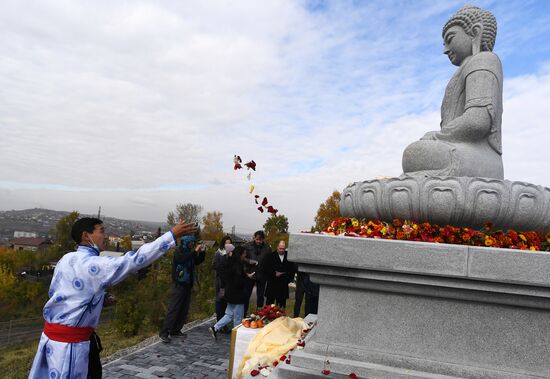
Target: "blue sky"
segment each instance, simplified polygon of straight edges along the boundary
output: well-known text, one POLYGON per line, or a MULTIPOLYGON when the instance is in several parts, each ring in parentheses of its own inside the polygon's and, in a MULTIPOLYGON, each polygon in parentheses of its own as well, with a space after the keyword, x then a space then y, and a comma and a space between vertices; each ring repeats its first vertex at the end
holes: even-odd
MULTIPOLYGON (((259 195, 267 195, 275 207, 289 217, 292 231, 310 227, 318 205, 335 189, 343 189, 349 182, 400 174, 402 150, 426 132, 439 128, 439 110, 445 86, 455 69, 442 53, 441 29, 447 18, 464 4, 456 1, 321 1, 156 2, 150 1, 80 2, 62 1, 37 2, 5 1, 0 6, 0 209, 18 209, 36 206, 95 213, 99 205, 110 216, 162 221, 177 202, 199 202, 205 209, 223 211, 225 225, 249 233, 260 227, 267 217, 255 210, 245 173, 232 171, 233 153, 256 161, 259 169, 251 178, 259 195)), ((479 1, 474 4, 490 10, 498 19, 498 32, 495 52, 501 57, 505 75, 503 129, 505 178, 549 186, 547 154, 550 84, 550 1, 479 1)))

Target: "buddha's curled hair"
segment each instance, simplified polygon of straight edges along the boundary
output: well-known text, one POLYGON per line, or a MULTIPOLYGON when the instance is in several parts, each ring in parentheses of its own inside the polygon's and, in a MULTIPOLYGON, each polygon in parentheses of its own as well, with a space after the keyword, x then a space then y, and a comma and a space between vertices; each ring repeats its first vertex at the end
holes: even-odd
POLYGON ((476 23, 480 23, 483 28, 481 40, 481 51, 492 51, 495 44, 497 29, 497 24, 496 19, 492 13, 475 6, 466 5, 452 16, 449 19, 443 28, 442 35, 444 36, 447 30, 452 27, 457 25, 463 28, 466 33, 473 37, 473 27, 476 23))

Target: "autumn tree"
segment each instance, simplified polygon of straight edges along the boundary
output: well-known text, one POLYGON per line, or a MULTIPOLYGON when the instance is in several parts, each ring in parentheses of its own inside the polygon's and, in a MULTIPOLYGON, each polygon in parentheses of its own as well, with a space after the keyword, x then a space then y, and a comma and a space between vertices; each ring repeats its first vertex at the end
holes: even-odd
POLYGON ((281 214, 277 215, 272 214, 266 221, 263 226, 264 230, 266 234, 266 242, 274 249, 280 240, 284 240, 288 245, 288 228, 289 226, 287 217, 281 214))
POLYGON ((341 194, 338 190, 334 190, 331 196, 328 197, 325 202, 321 204, 314 219, 315 223, 314 229, 317 231, 321 231, 325 229, 335 218, 340 217, 340 204, 341 194))
POLYGON ((126 235, 124 236, 123 236, 119 244, 119 249, 124 252, 126 252, 132 250, 132 243, 130 235, 126 235))
POLYGON ((193 222, 198 223, 200 220, 200 215, 204 209, 201 205, 189 203, 181 204, 181 203, 176 205, 176 211, 170 211, 167 216, 167 224, 171 227, 175 226, 180 220, 184 220, 189 223, 193 222))
POLYGON ((72 228, 74 224, 80 216, 77 211, 74 211, 61 218, 57 223, 52 233, 54 237, 54 244, 50 248, 50 252, 53 256, 70 251, 74 251, 76 243, 72 238, 71 234, 72 228))
POLYGON ((224 232, 223 230, 222 213, 217 211, 209 212, 202 218, 202 223, 201 238, 206 240, 210 240, 219 241, 223 236, 224 232))

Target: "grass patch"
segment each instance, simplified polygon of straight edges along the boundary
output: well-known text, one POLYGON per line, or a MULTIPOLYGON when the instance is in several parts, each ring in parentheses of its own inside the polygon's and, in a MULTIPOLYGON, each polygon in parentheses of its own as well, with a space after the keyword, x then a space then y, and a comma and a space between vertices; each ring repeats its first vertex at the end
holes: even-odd
POLYGON ((37 350, 38 342, 38 337, 36 341, 13 345, 6 347, 0 349, 0 378, 19 379, 23 379, 28 378, 28 372, 30 369, 35 354, 37 350))

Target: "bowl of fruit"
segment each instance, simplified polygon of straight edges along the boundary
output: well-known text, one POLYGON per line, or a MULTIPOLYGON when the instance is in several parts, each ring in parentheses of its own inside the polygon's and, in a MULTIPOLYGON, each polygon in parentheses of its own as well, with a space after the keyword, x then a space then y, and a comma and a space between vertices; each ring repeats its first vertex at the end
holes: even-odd
POLYGON ((266 305, 262 308, 257 310, 253 313, 243 319, 241 324, 245 327, 254 329, 261 328, 265 325, 274 320, 280 317, 286 316, 286 312, 284 309, 280 308, 274 304, 269 304, 271 305, 266 305))

